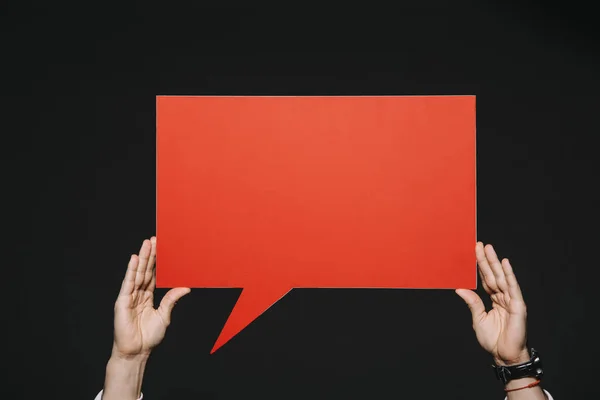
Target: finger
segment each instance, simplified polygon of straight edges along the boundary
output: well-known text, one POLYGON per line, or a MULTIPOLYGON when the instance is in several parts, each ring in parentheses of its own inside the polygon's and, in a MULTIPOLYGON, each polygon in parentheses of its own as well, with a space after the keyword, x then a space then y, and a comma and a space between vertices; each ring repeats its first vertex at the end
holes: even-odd
POLYGON ((475 325, 479 323, 483 319, 486 317, 487 313, 486 313, 484 304, 480 297, 474 292, 470 290, 464 289, 457 289, 455 292, 463 299, 471 311, 473 323, 475 325))
POLYGON ((150 254, 148 259, 148 263, 142 286, 143 289, 153 291, 154 287, 150 288, 151 283, 155 274, 155 270, 156 248, 156 237, 152 237, 150 240, 151 245, 150 254))
POLYGON ((153 292, 156 287, 156 271, 153 272, 152 277, 147 289, 146 290, 150 292, 153 292))
MULTIPOLYGON (((484 275, 483 274, 480 268, 478 266, 477 270, 483 287, 486 292, 486 293, 491 294, 493 293, 485 281, 484 275)), ((482 242, 477 242, 476 245, 475 249, 476 255, 477 256, 478 249, 480 246, 484 246, 482 242)), ((477 262, 478 264, 480 263, 478 262, 477 262)))
POLYGON ((506 294, 508 293, 508 287, 502 265, 492 245, 488 245, 484 247, 486 257, 490 266, 499 290, 506 294))
POLYGON ((481 282, 483 287, 486 292, 487 293, 491 295, 492 294, 493 294, 492 290, 489 287, 485 281, 485 279, 479 267, 478 269, 478 273, 480 277, 481 282))
MULTIPOLYGON (((155 266, 154 264, 153 271, 150 282, 147 289, 145 290, 152 292, 153 292, 156 286, 156 265, 155 266)), ((155 249, 155 264, 156 264, 156 247, 155 249)), ((155 240, 156 242, 156 237, 155 240)))
POLYGON ((140 289, 144 281, 149 258, 151 249, 150 240, 144 240, 140 249, 139 256, 138 255, 139 261, 135 281, 135 289, 140 289))
POLYGON ((491 294, 498 291, 498 287, 493 273, 486 256, 483 243, 478 241, 476 248, 476 255, 477 261, 482 278, 482 281, 486 284, 490 291, 486 290, 487 294, 491 294))
POLYGON ((503 270, 508 287, 508 291, 511 298, 514 299, 523 301, 522 291, 521 290, 511 265, 508 259, 503 259, 502 264, 503 270))
POLYGON ((124 279, 122 283, 121 288, 119 295, 130 295, 133 291, 135 284, 135 279, 137 270, 138 262, 138 257, 135 255, 131 255, 126 273, 124 279))
POLYGON ((171 314, 174 307, 178 300, 191 291, 189 288, 174 288, 169 290, 163 298, 160 303, 158 310, 159 313, 167 325, 170 324, 171 318, 171 314))
POLYGON ((477 268, 481 281, 483 287, 486 292, 486 293, 490 295, 494 293, 494 291, 490 288, 486 282, 485 276, 484 275, 479 264, 479 260, 480 258, 478 255, 479 251, 480 253, 480 248, 483 248, 483 243, 481 242, 477 242, 475 250, 477 259, 478 268, 477 268))

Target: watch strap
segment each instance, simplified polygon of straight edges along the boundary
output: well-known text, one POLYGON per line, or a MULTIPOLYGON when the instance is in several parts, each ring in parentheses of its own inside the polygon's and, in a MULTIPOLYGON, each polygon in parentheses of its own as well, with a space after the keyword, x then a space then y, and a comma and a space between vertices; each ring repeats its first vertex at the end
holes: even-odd
POLYGON ((497 379, 502 381, 505 384, 512 380, 528 377, 532 377, 540 380, 543 376, 543 367, 538 352, 532 348, 531 351, 531 359, 525 363, 509 366, 503 366, 493 365, 497 379))

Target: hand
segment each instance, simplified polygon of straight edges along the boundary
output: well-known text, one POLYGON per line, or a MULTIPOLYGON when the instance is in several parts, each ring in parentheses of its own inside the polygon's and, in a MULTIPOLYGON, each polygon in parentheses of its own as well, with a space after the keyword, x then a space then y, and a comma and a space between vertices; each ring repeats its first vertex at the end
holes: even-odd
POLYGON ((119 295, 115 303, 114 333, 113 356, 129 359, 139 356, 146 357, 150 354, 151 350, 163 340, 166 330, 170 323, 172 310, 177 301, 183 296, 190 292, 190 288, 175 288, 168 291, 161 301, 158 308, 154 309, 154 298, 153 294, 156 282, 155 271, 156 247, 156 238, 152 236, 151 240, 145 240, 142 245, 138 256, 134 254, 130 259, 126 275, 123 281, 119 295))
POLYGON ((494 361, 499 365, 512 365, 529 361, 530 357, 528 351, 526 341, 526 306, 519 286, 508 259, 503 259, 501 263, 492 246, 488 244, 485 248, 482 242, 478 242, 476 246, 476 256, 483 287, 492 300, 492 309, 487 312, 481 299, 474 291, 463 289, 457 289, 456 293, 466 302, 472 313, 473 327, 480 345, 494 357, 494 361))

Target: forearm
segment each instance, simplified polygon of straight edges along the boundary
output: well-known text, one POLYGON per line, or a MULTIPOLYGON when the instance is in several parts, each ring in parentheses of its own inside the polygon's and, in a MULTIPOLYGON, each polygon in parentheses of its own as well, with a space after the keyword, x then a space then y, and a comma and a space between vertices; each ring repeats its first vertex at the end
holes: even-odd
MULTIPOLYGON (((547 400, 546 396, 540 385, 532 387, 514 391, 507 392, 507 400, 547 400)), ((534 378, 522 378, 507 382, 506 388, 507 390, 525 387, 530 384, 535 382, 537 380, 534 378)))
POLYGON ((113 354, 107 364, 103 395, 101 400, 135 400, 140 399, 143 377, 148 356, 122 357, 113 354))

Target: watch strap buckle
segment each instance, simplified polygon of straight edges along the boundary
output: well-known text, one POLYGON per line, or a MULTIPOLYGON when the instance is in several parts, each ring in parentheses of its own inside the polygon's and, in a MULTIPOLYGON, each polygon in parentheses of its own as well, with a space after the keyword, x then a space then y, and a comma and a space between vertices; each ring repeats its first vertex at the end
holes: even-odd
POLYGON ((496 377, 497 379, 502 381, 503 383, 507 383, 511 378, 512 374, 510 370, 504 366, 500 366, 495 365, 491 366, 494 368, 496 377))

